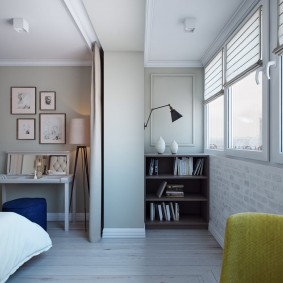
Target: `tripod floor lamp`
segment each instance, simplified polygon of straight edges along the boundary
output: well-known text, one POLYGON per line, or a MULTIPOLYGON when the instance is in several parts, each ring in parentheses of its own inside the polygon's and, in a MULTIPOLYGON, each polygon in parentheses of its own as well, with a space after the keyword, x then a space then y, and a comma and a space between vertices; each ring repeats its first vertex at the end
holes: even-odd
POLYGON ((77 145, 75 159, 74 168, 73 175, 74 173, 73 180, 71 189, 70 206, 71 206, 73 195, 74 182, 75 182, 78 164, 79 154, 81 158, 81 170, 83 181, 82 187, 84 194, 84 201, 85 223, 85 229, 86 227, 86 189, 85 178, 87 182, 87 191, 89 196, 89 173, 88 166, 87 147, 90 143, 90 122, 89 118, 75 118, 71 120, 70 128, 70 132, 69 143, 75 145, 77 145))

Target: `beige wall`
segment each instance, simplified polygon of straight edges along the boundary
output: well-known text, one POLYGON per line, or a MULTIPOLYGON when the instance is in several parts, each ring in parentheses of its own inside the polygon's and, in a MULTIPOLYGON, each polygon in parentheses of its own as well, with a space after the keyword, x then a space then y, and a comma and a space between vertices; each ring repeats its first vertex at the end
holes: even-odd
MULTIPOLYGON (((90 91, 91 67, 0 67, 0 151, 0 173, 6 173, 6 153, 9 151, 51 151, 68 150, 72 151, 72 157, 75 147, 68 145, 68 141, 69 125, 71 118, 90 114, 90 91), (43 145, 39 144, 39 113, 48 113, 43 111, 39 110, 39 91, 56 91, 56 111, 47 111, 50 113, 66 113, 67 145, 43 145), (13 86, 29 86, 36 87, 36 115, 10 115, 10 88, 13 86), (16 140, 16 118, 36 118, 36 140, 25 141, 16 140)), ((48 205, 48 212, 56 213, 63 212, 63 190, 58 191, 55 186, 50 187, 46 185, 34 186, 26 185, 17 189, 11 189, 16 185, 10 185, 8 192, 7 198, 11 199, 19 197, 31 197, 33 196, 46 197, 48 205)), ((80 191, 77 196, 78 200, 78 211, 82 211, 82 195, 80 191)), ((80 176, 77 183, 80 184, 80 176)), ((72 161, 71 163, 71 172, 72 170, 72 161)))

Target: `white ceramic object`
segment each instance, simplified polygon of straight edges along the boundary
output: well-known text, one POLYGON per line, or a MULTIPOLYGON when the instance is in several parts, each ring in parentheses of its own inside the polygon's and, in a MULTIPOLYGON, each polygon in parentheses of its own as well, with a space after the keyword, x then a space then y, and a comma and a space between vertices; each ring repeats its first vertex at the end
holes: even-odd
POLYGON ((178 145, 176 141, 174 139, 170 146, 170 149, 172 154, 176 154, 178 151, 178 145))
POLYGON ((155 147, 158 153, 160 154, 164 153, 165 149, 165 143, 164 139, 160 136, 155 145, 155 147))

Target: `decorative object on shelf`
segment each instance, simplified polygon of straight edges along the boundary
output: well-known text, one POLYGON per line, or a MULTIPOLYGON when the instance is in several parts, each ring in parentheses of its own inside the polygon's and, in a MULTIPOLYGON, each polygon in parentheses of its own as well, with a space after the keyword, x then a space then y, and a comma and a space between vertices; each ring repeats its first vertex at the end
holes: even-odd
POLYGON ((66 142, 66 114, 62 113, 51 114, 47 113, 49 114, 41 114, 39 115, 40 119, 40 144, 65 144, 66 142))
POLYGON ((167 107, 168 106, 170 109, 172 122, 174 122, 182 117, 182 115, 174 109, 172 108, 170 104, 167 104, 167 105, 159 106, 161 107, 152 108, 150 112, 149 116, 146 123, 144 125, 144 129, 146 128, 150 119, 151 115, 154 110, 159 109, 165 107, 167 107))
POLYGON ((172 154, 176 154, 178 151, 178 145, 176 141, 174 139, 170 146, 170 149, 172 154))
POLYGON ((56 92, 52 91, 41 91, 40 94, 40 110, 56 110, 56 92))
POLYGON ((86 228, 86 194, 85 177, 87 181, 87 185, 88 193, 89 195, 89 171, 88 166, 87 147, 90 143, 90 118, 75 118, 71 120, 70 129, 70 135, 69 144, 77 145, 76 152, 74 167, 72 187, 71 186, 70 208, 71 208, 72 199, 73 193, 73 188, 76 176, 78 157, 80 152, 81 158, 81 164, 82 168, 81 169, 83 180, 84 201, 85 221, 85 230, 86 228))
POLYGON ((11 87, 11 114, 36 114, 36 87, 11 87))
POLYGON ((17 121, 17 140, 35 140, 35 119, 33 118, 18 118, 17 121))
POLYGON ((165 143, 164 139, 160 136, 155 145, 155 147, 158 153, 160 154, 164 153, 165 149, 165 143))

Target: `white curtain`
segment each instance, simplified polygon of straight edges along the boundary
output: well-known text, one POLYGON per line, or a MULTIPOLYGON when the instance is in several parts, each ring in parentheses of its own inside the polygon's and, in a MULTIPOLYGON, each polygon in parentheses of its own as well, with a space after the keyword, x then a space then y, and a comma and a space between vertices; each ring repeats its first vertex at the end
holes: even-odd
POLYGON ((101 140, 102 136, 102 112, 101 77, 101 68, 100 51, 97 43, 94 43, 93 49, 92 64, 91 92, 91 132, 90 155, 90 196, 89 219, 89 241, 94 242, 100 240, 101 236, 101 209, 102 187, 102 144, 101 140))

